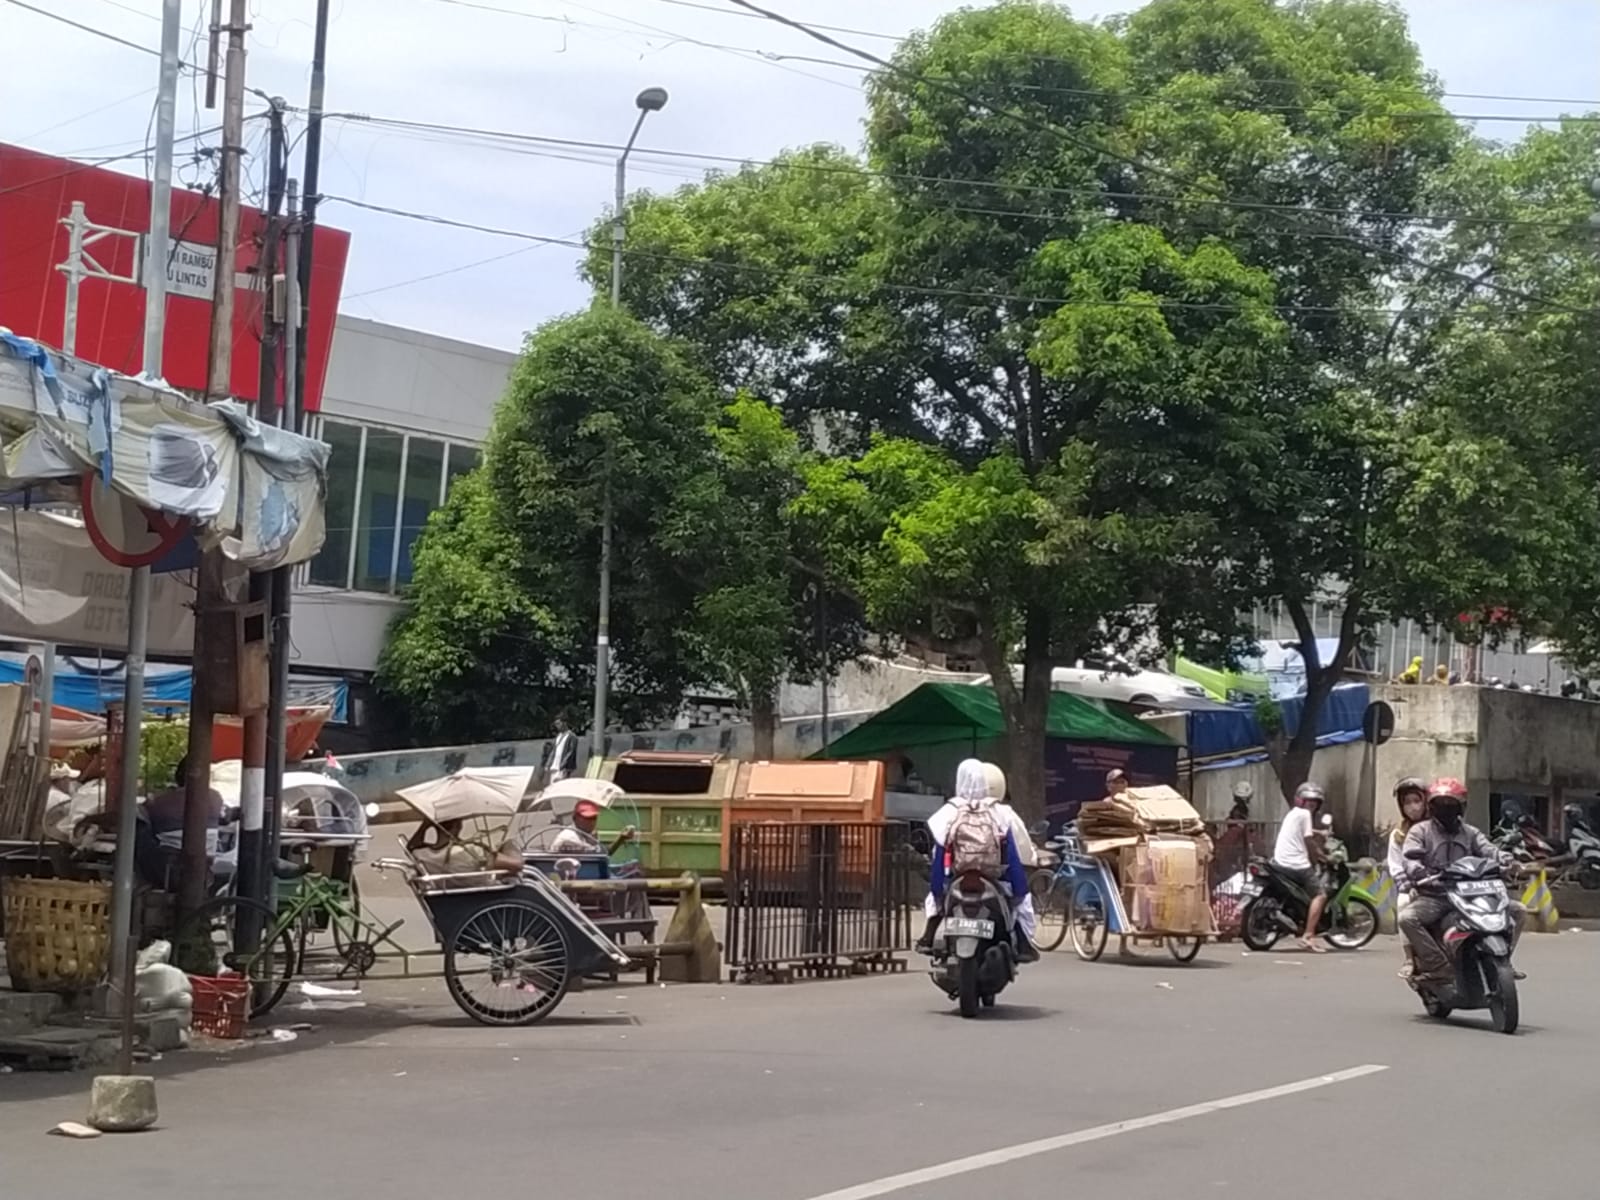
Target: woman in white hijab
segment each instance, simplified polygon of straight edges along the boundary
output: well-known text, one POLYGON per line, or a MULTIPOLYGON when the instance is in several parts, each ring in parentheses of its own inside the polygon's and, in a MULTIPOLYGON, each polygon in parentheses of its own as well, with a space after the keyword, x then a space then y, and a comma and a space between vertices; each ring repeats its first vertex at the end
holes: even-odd
POLYGON ((1005 877, 999 882, 1016 904, 1019 958, 1023 961, 1035 961, 1038 955, 1030 940, 1035 921, 1025 873, 1012 826, 1016 815, 993 794, 995 775, 999 775, 1000 789, 1003 795, 1004 777, 997 769, 976 759, 966 759, 958 765, 955 794, 926 822, 935 843, 930 872, 930 887, 924 906, 927 924, 916 948, 925 953, 931 951, 941 912, 946 882, 945 844, 954 822, 961 811, 992 810, 999 828, 1005 832, 1003 850, 1005 877))

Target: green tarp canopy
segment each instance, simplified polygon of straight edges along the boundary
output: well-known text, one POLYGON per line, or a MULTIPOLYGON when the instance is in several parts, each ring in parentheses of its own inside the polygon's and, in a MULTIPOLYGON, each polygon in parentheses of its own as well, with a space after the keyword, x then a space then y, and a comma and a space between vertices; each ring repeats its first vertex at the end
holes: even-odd
MULTIPOLYGON (((960 742, 977 743, 1005 736, 1005 723, 993 688, 962 684, 926 683, 826 746, 816 757, 834 759, 862 759, 876 757, 899 750, 960 742)), ((1056 691, 1051 694, 1047 738, 1139 745, 1174 745, 1171 739, 1154 727, 1133 718, 1114 713, 1070 693, 1056 691)))

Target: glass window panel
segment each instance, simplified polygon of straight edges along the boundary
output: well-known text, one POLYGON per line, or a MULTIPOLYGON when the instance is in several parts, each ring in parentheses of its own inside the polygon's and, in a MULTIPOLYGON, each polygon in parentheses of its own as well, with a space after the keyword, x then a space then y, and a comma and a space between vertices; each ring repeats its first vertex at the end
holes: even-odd
POLYGON ((310 564, 309 579, 314 584, 341 588, 348 587, 349 551, 353 535, 361 435, 359 426, 324 420, 322 438, 331 448, 328 470, 328 491, 325 515, 327 529, 325 543, 310 564))
POLYGON ((478 448, 463 444, 450 444, 446 473, 446 494, 457 478, 477 468, 481 459, 481 453, 478 448))
POLYGON ((411 549, 431 513, 437 508, 445 456, 445 443, 413 435, 408 445, 404 500, 401 517, 401 545, 397 571, 397 583, 402 584, 409 582, 412 576, 411 549))
POLYGON ((358 507, 354 588, 358 590, 384 592, 390 591, 390 571, 396 533, 396 514, 404 439, 402 434, 368 428, 363 480, 358 507))

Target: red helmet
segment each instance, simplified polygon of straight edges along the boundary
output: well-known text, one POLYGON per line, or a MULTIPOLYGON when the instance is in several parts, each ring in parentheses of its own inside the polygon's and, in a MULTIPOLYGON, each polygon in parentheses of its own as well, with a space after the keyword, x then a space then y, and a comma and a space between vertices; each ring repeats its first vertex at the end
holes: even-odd
POLYGON ((1427 786, 1427 798, 1431 800, 1438 798, 1451 798, 1464 804, 1468 797, 1468 789, 1462 781, 1453 777, 1438 777, 1427 786))

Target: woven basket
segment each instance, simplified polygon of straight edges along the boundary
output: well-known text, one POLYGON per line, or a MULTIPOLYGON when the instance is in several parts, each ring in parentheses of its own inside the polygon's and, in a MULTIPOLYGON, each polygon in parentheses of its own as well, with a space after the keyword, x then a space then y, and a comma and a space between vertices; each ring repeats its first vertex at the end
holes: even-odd
POLYGON ((92 989, 103 979, 109 961, 111 888, 107 883, 9 877, 0 889, 7 960, 12 986, 17 991, 72 993, 92 989))

